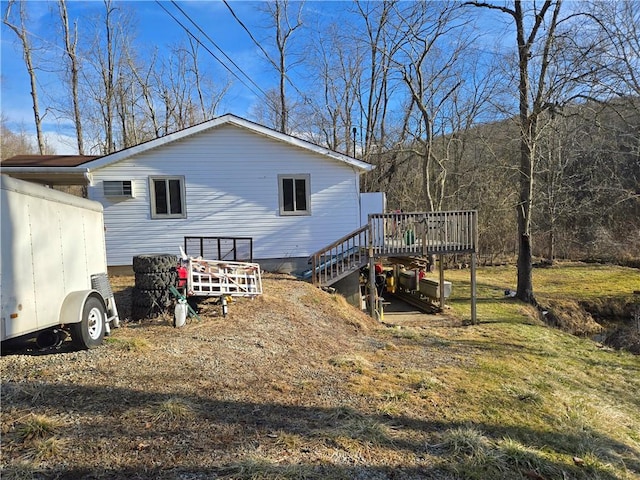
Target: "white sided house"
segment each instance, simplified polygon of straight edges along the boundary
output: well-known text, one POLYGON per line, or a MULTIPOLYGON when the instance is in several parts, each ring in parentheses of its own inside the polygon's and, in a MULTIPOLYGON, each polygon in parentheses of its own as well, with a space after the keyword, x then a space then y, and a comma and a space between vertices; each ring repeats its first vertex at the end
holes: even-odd
POLYGON ((143 144, 73 166, 19 166, 2 164, 3 173, 53 184, 57 175, 84 177, 87 187, 87 197, 103 204, 108 266, 131 266, 133 257, 140 254, 159 253, 178 254, 187 237, 215 237, 251 239, 253 261, 260 262, 264 270, 292 272, 307 269, 310 254, 361 227, 360 175, 373 169, 372 165, 288 135, 283 134, 233 115, 227 114, 209 121, 143 144))

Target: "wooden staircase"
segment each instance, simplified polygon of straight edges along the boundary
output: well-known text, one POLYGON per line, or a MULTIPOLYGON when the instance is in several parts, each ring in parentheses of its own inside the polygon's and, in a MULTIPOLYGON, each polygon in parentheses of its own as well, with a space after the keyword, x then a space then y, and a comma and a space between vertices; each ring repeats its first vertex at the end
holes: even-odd
POLYGON ((370 227, 366 225, 352 232, 310 256, 311 268, 302 274, 302 278, 309 280, 318 287, 325 287, 330 286, 366 265, 369 259, 367 252, 367 247, 369 243, 370 227))

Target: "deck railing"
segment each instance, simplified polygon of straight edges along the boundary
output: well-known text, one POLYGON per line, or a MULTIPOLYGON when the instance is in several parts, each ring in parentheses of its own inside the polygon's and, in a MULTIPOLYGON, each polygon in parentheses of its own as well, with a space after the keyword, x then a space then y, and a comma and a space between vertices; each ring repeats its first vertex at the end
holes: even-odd
POLYGON ((330 285, 354 271, 367 264, 370 257, 401 256, 423 256, 435 254, 475 253, 477 245, 477 211, 447 211, 442 212, 393 213, 379 214, 370 214, 367 225, 347 235, 312 255, 310 259, 311 269, 303 273, 303 278, 311 279, 314 285, 330 285))
POLYGON ((310 277, 314 285, 329 285, 348 275, 366 264, 368 258, 367 249, 369 242, 369 226, 363 226, 312 255, 310 259, 312 267, 307 273, 310 277))
POLYGON ((370 236, 374 256, 409 255, 425 255, 475 252, 477 245, 477 211, 441 211, 435 212, 400 213, 369 214, 370 236))

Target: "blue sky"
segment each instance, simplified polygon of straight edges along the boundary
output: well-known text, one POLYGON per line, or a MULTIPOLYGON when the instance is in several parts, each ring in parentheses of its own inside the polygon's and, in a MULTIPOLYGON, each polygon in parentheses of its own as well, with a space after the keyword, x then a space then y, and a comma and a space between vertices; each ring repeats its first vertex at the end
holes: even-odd
MULTIPOLYGON (((206 33, 263 91, 277 87, 276 71, 267 65, 264 56, 232 14, 222 0, 180 1, 176 2, 206 33)), ((1 25, 1 65, 0 100, 1 110, 8 127, 15 131, 23 130, 31 134, 35 131, 29 83, 20 45, 15 34, 7 26, 1 25)), ((115 7, 130 10, 134 19, 135 44, 142 56, 156 49, 163 51, 173 45, 185 42, 189 35, 155 0, 122 1, 114 0, 115 7)), ((217 113, 231 113, 250 118, 251 109, 262 100, 259 90, 244 78, 244 83, 234 77, 202 48, 199 53, 206 75, 215 80, 231 78, 232 85, 217 113)), ((27 5, 30 18, 27 26, 34 42, 42 45, 48 59, 62 59, 63 51, 60 46, 62 42, 56 0, 43 1, 29 0, 27 5)), ((57 120, 53 112, 44 115, 43 126, 48 142, 58 154, 76 154, 73 138, 73 129, 70 122, 57 120)), ((313 30, 319 28, 317 24, 338 19, 351 2, 325 1, 305 2, 304 23, 313 30)), ((228 0, 235 13, 258 40, 273 34, 263 27, 264 20, 259 11, 263 2, 228 0)), ((82 32, 98 14, 104 12, 103 0, 66 0, 71 24, 76 19, 82 32)), ((45 112, 48 97, 55 97, 60 88, 60 79, 58 75, 46 72, 55 70, 59 66, 52 64, 42 64, 38 74, 38 85, 41 113, 45 112)), ((480 51, 491 50, 504 39, 505 25, 503 20, 495 22, 498 16, 490 15, 492 28, 486 30, 484 40, 475 47, 480 51)), ((163 1, 162 5, 195 33, 220 58, 224 58, 170 1, 163 1)), ((288 72, 296 86, 304 88, 304 76, 288 72)), ((0 0, 3 16, 7 6, 6 0, 0 0)), ((228 66, 237 73, 236 69, 225 60, 228 66)), ((274 44, 271 37, 268 44, 274 44)), ((291 8, 295 11, 295 3, 291 8)))
MULTIPOLYGON (((266 68, 261 53, 222 1, 181 1, 177 3, 208 34, 211 39, 263 89, 271 88, 275 84, 271 75, 266 68)), ((22 55, 22 50, 16 35, 6 25, 1 26, 1 110, 9 128, 17 130, 34 131, 32 100, 30 95, 29 80, 22 55)), ((153 0, 115 2, 117 6, 130 9, 134 16, 137 43, 150 51, 156 47, 161 50, 187 40, 187 34, 182 27, 153 0)), ((27 6, 30 17, 27 27, 36 42, 43 42, 49 57, 56 58, 55 52, 63 53, 60 48, 48 40, 58 35, 58 43, 62 37, 55 29, 59 28, 57 22, 57 6, 55 1, 29 1, 27 6)), ((232 87, 227 95, 223 110, 245 117, 257 99, 253 92, 234 77, 232 87)), ((74 153, 63 137, 71 134, 70 126, 57 122, 53 115, 47 114, 43 121, 44 130, 50 133, 48 140, 59 153, 74 153)), ((255 2, 232 0, 230 4, 238 17, 244 22, 255 37, 262 38, 267 32, 256 25, 258 21, 257 6, 255 2)), ((103 1, 67 1, 70 22, 78 18, 79 25, 86 24, 94 15, 104 10, 103 1)), ((46 105, 46 95, 53 95, 59 81, 56 76, 47 73, 48 65, 38 72, 38 85, 41 111, 46 105)), ((201 50, 200 55, 209 74, 225 76, 230 75, 207 51, 201 50)), ((193 31, 198 32, 171 2, 163 2, 163 6, 193 31)), ((224 58, 202 35, 198 34, 219 58, 224 58)), ((3 16, 7 6, 6 1, 1 1, 3 16)))

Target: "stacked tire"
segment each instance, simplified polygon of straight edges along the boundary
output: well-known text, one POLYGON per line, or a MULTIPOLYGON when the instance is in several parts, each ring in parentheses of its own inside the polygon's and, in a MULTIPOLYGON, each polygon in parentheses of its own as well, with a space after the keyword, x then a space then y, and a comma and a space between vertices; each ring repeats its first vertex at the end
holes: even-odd
POLYGON ((131 305, 131 318, 137 320, 156 317, 161 314, 168 311, 173 302, 173 296, 170 291, 169 287, 178 285, 178 274, 176 268, 178 260, 177 255, 163 254, 146 254, 133 257, 133 268, 135 276, 135 285, 132 292, 131 305))

